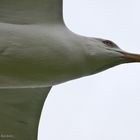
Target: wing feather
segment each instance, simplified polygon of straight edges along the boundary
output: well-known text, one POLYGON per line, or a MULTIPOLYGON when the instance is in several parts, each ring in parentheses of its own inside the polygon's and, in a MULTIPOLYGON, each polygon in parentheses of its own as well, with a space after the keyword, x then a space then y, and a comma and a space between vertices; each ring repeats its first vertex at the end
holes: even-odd
POLYGON ((45 100, 47 96, 49 91, 50 91, 51 87, 46 87, 48 88, 21 88, 13 89, 0 89, 0 140, 1 138, 5 139, 22 140, 37 140, 37 137, 38 127, 41 111, 45 100))
POLYGON ((4 23, 21 24, 34 24, 55 23, 61 23, 63 22, 62 11, 62 0, 0 0, 0 22, 4 23))

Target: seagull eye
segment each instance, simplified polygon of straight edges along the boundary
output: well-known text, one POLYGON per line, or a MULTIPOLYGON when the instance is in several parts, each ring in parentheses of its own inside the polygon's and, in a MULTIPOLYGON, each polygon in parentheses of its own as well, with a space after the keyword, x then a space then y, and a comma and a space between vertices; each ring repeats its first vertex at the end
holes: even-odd
POLYGON ((116 46, 113 42, 108 40, 104 40, 103 43, 108 46, 111 47, 116 47, 116 46))

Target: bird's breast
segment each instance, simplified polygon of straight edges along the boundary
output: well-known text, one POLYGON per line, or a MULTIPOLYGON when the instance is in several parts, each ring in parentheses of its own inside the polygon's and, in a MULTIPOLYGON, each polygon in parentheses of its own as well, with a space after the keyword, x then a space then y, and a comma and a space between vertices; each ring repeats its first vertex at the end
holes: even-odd
MULTIPOLYGON (((78 47, 76 46, 81 44, 79 40, 79 42, 70 34, 64 28, 60 27, 53 29, 45 27, 44 29, 40 27, 34 26, 19 26, 1 23, 0 26, 0 87, 12 87, 35 86, 48 86, 57 84, 73 79, 78 78, 87 74, 86 71, 87 68, 82 48, 78 47)), ((82 43, 81 46, 82 47, 82 43)))

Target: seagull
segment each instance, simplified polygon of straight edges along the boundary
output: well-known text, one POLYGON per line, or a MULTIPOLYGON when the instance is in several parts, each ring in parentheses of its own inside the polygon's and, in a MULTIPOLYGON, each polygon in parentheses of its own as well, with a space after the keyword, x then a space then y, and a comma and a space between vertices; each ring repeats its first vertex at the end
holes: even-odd
POLYGON ((37 140, 38 126, 43 105, 52 86, 71 80, 94 74, 123 63, 140 62, 140 55, 127 52, 121 49, 113 42, 109 40, 78 35, 70 31, 65 25, 63 19, 62 0, 0 0, 0 138, 10 138, 16 140, 37 140))

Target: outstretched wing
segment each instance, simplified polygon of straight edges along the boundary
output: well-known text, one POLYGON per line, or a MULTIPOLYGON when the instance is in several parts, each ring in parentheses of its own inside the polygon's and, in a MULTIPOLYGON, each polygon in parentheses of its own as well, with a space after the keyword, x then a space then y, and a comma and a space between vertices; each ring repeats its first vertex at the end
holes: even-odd
POLYGON ((62 11, 62 0, 0 0, 0 22, 4 23, 21 24, 36 24, 43 23, 41 24, 48 23, 61 23, 63 22, 62 11))
POLYGON ((49 88, 29 88, 9 89, 0 89, 0 139, 26 140, 37 140, 37 136, 38 126, 39 121, 42 108, 45 100, 51 87, 47 87, 49 88))

